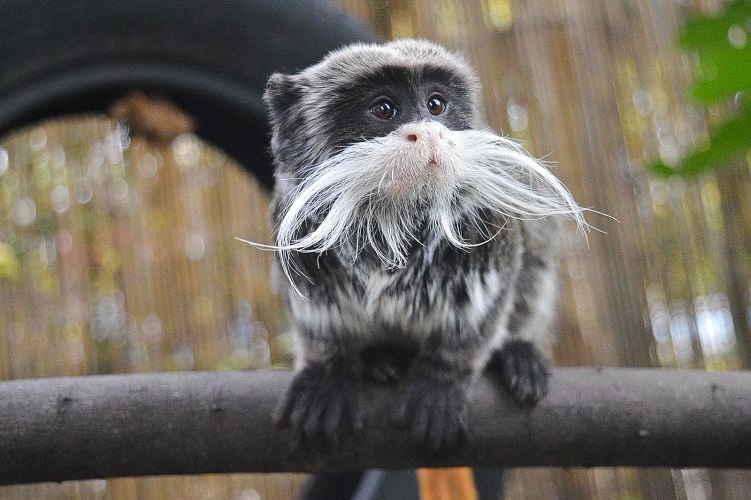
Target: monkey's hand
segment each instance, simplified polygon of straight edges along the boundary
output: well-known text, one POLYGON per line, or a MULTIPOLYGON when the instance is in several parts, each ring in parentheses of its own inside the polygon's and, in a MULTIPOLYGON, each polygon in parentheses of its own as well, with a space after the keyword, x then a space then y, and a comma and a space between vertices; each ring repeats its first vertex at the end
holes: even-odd
POLYGON ((510 340, 505 343, 500 350, 495 351, 488 365, 488 369, 498 374, 502 385, 507 389, 515 402, 521 406, 533 406, 548 393, 549 363, 543 355, 531 342, 520 340, 510 340))
POLYGON ((430 363, 421 360, 415 362, 407 375, 401 395, 393 414, 393 419, 397 424, 410 427, 412 437, 418 445, 427 446, 428 452, 435 453, 449 451, 463 444, 467 438, 468 418, 467 377, 448 369, 437 368, 430 363))
POLYGON ((362 429, 362 410, 359 398, 360 377, 354 369, 343 361, 308 365, 296 374, 277 413, 277 423, 280 428, 290 427, 293 434, 291 442, 294 451, 305 450, 325 451, 338 446, 340 439, 352 437, 362 429))

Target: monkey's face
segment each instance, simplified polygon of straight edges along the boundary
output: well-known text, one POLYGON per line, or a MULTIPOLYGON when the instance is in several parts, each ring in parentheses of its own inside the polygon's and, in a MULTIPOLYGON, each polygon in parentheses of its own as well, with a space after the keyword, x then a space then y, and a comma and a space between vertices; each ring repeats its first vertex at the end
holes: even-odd
POLYGON ((320 163, 339 153, 349 145, 387 136, 407 124, 430 123, 440 124, 450 130, 465 130, 475 126, 477 81, 469 66, 455 56, 433 44, 411 40, 402 40, 381 46, 358 45, 333 53, 317 65, 294 75, 275 74, 270 78, 265 96, 274 130, 272 149, 278 166, 287 172, 299 174, 312 164, 320 163))
POLYGON ((540 217, 556 213, 579 216, 580 211, 564 187, 544 167, 524 153, 517 145, 488 131, 475 130, 477 81, 467 63, 432 43, 404 39, 381 46, 357 45, 331 54, 320 63, 295 75, 272 75, 264 97, 269 108, 273 130, 272 149, 276 165, 277 199, 282 200, 276 226, 277 249, 318 252, 350 242, 357 250, 369 245, 387 265, 403 266, 410 246, 428 226, 454 244, 467 247, 482 242, 465 240, 465 227, 483 228, 485 240, 497 234, 508 217, 540 217))

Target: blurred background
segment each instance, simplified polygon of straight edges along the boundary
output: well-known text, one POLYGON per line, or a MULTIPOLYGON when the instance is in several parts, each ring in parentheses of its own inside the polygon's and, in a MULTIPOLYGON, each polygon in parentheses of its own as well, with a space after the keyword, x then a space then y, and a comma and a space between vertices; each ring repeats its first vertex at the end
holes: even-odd
MULTIPOLYGON (((572 232, 560 265, 563 285, 559 342, 553 347, 557 365, 645 366, 719 370, 749 368, 751 303, 751 198, 750 155, 695 177, 665 178, 651 174, 644 166, 658 160, 672 165, 684 154, 706 143, 709 130, 738 104, 721 101, 707 110, 688 98, 688 89, 698 67, 697 55, 677 48, 677 35, 691 15, 719 13, 725 2, 713 0, 338 0, 339 5, 385 38, 416 37, 432 39, 466 55, 481 76, 487 122, 496 130, 520 140, 534 155, 545 158, 582 205, 614 216, 619 222, 592 215, 588 221, 605 233, 591 232, 588 242, 572 232)), ((40 123, 0 138, 0 377, 4 379, 173 370, 237 370, 286 365, 289 342, 282 304, 269 285, 270 255, 237 242, 234 237, 268 242, 267 193, 225 154, 186 131, 162 142, 142 137, 124 121, 101 116, 78 116, 40 123)), ((639 469, 624 468, 509 470, 504 497, 526 499, 751 498, 751 474, 746 471, 639 469)), ((0 488, 1 498, 290 498, 305 476, 279 474, 117 479, 0 488)), ((729 37, 744 48, 750 21, 729 37)))

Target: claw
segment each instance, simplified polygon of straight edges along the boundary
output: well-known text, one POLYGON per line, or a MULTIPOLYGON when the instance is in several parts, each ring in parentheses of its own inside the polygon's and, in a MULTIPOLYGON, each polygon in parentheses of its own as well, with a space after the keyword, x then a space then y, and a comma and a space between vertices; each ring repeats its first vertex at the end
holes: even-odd
POLYGON ((515 402, 521 406, 533 406, 548 393, 549 363, 539 351, 531 342, 519 340, 512 340, 505 343, 501 349, 495 352, 489 363, 488 368, 499 372, 501 383, 509 392, 515 402))
POLYGON ((468 402, 466 392, 459 375, 455 381, 449 377, 433 377, 424 375, 407 379, 400 398, 392 414, 392 420, 395 424, 410 428, 412 438, 417 445, 425 446, 431 454, 435 454, 453 449, 466 442, 468 421, 468 402))
POLYGON ((349 370, 335 370, 319 365, 313 365, 305 368, 296 375, 277 414, 277 425, 281 428, 288 428, 292 431, 291 444, 292 451, 314 450, 323 451, 338 447, 341 439, 355 436, 362 427, 361 405, 359 403, 359 379, 349 370))

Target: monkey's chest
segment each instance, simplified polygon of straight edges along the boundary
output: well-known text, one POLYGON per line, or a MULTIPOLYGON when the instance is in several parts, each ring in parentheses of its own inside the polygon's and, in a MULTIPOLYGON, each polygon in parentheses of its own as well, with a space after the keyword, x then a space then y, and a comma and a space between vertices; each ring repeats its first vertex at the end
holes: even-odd
POLYGON ((516 247, 503 238, 469 250, 454 247, 438 238, 423 240, 425 244, 414 246, 405 267, 389 268, 365 250, 354 256, 344 250, 313 256, 309 254, 299 263, 311 281, 300 279, 298 285, 308 300, 301 299, 292 289, 288 295, 293 318, 303 329, 317 331, 329 329, 360 338, 365 342, 402 338, 422 339, 439 332, 476 332, 484 329, 483 324, 498 314, 513 284, 516 247))
POLYGON ((429 261, 398 269, 375 268, 361 274, 360 292, 346 301, 353 315, 359 315, 368 329, 384 332, 397 332, 402 335, 419 337, 439 331, 452 330, 476 330, 488 316, 495 310, 502 299, 504 286, 502 272, 490 266, 469 266, 456 262, 429 261))

